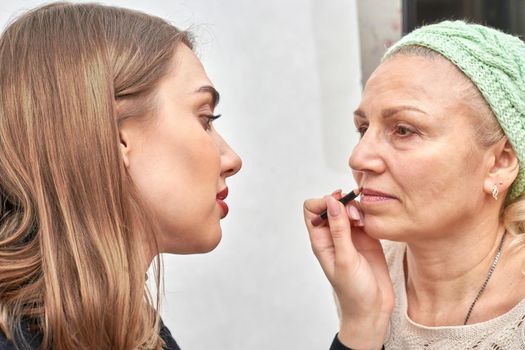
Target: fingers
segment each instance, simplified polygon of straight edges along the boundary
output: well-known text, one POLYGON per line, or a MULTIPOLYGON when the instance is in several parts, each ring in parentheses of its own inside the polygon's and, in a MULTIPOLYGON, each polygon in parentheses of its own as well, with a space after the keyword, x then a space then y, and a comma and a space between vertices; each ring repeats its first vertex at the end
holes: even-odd
POLYGON ((315 219, 313 218, 319 217, 319 213, 326 209, 326 201, 322 198, 318 198, 314 199, 309 199, 304 202, 303 207, 305 223, 309 229, 313 225, 311 221, 315 219))
MULTIPOLYGON (((326 203, 324 199, 320 199, 316 200, 311 200, 305 201, 305 219, 307 226, 310 220, 311 225, 315 227, 320 225, 326 222, 326 219, 315 213, 319 212, 320 207, 325 209, 320 211, 326 213, 326 207, 326 203), (307 214, 308 211, 311 214, 307 214)), ((360 209, 358 209, 358 202, 352 201, 345 205, 348 217, 351 219, 351 226, 361 227, 365 226, 364 225, 363 215, 360 209)), ((337 195, 332 194, 333 197, 338 200, 343 197, 342 193, 335 194, 337 195)))
MULTIPOLYGON (((368 235, 361 228, 355 228, 352 232, 352 241, 355 248, 366 260, 374 273, 376 280, 380 286, 391 286, 391 280, 382 246, 379 240, 368 235)), ((390 293, 390 291, 382 289, 382 293, 390 293)))
POLYGON ((349 253, 355 255, 355 248, 352 243, 351 234, 351 221, 356 222, 352 225, 362 225, 362 216, 359 210, 354 207, 358 204, 347 204, 346 207, 338 201, 343 197, 342 191, 338 190, 333 192, 330 196, 318 199, 311 199, 304 202, 304 215, 306 226, 307 226, 314 253, 320 261, 324 269, 330 265, 333 266, 336 253, 342 259, 347 259, 349 253), (324 211, 327 212, 328 220, 320 219, 319 214, 324 211), (331 216, 327 211, 331 210, 331 216), (323 224, 318 226, 319 222, 323 224), (328 203, 332 203, 330 207, 328 203))
MULTIPOLYGON (((305 222, 309 228, 310 224, 314 226, 318 226, 326 220, 320 218, 319 214, 325 210, 326 210, 326 202, 323 197, 318 199, 310 199, 305 201, 303 206, 305 222)), ((339 189, 332 192, 331 196, 338 200, 343 197, 342 191, 343 190, 339 189)))
POLYGON ((357 208, 356 203, 357 202, 353 201, 351 202, 345 206, 348 215, 352 221, 351 220, 351 225, 354 226, 359 227, 363 227, 364 225, 363 215, 360 210, 360 209, 357 208))
POLYGON ((311 224, 314 226, 319 226, 326 221, 324 218, 319 215, 318 215, 311 220, 311 224))
MULTIPOLYGON (((331 235, 327 225, 316 226, 312 224, 312 221, 319 217, 319 213, 326 210, 326 202, 324 198, 319 198, 315 199, 309 199, 304 202, 304 217, 307 228, 314 253, 318 257, 324 253, 330 254, 330 250, 333 255, 333 243, 331 235)), ((336 191, 333 195, 337 196, 341 196, 340 191, 336 191)))
MULTIPOLYGON (((304 202, 304 216, 307 227, 310 227, 309 223, 315 227, 320 226, 327 222, 326 203, 325 199, 311 199, 304 202)), ((359 227, 363 227, 364 225, 363 215, 359 207, 359 202, 353 200, 345 204, 348 216, 351 220, 351 226, 359 227)), ((340 201, 345 196, 339 188, 330 195, 340 201)))
POLYGON ((352 242, 350 222, 345 208, 343 205, 331 196, 325 197, 327 207, 329 228, 333 242, 335 253, 335 264, 338 265, 342 263, 346 263, 348 257, 354 256, 355 252, 355 248, 352 242))

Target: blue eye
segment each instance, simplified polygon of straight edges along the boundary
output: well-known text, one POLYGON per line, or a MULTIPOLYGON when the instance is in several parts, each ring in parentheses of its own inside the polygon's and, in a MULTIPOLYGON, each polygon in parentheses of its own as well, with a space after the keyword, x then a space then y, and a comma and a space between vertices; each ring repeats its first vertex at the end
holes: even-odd
POLYGON ((210 130, 212 125, 212 122, 222 116, 219 114, 217 115, 201 115, 200 118, 203 122, 203 126, 205 130, 210 130))

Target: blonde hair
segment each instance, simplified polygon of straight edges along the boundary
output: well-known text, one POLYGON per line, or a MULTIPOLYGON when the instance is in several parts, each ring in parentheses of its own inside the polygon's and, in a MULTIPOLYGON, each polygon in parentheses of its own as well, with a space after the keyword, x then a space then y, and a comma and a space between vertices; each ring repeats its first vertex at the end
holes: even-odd
MULTIPOLYGON (((23 324, 29 321, 31 328, 43 336, 42 349, 161 349, 163 342, 159 335, 158 296, 155 304, 145 285, 145 270, 147 263, 143 243, 149 241, 153 252, 158 252, 152 229, 121 158, 118 124, 122 119, 143 116, 154 109, 154 88, 167 72, 176 47, 182 43, 192 48, 190 37, 162 19, 130 10, 94 4, 53 3, 27 12, 8 26, 0 39, 0 330, 12 338, 23 338, 23 324), (132 225, 132 218, 139 218, 140 228, 132 225)), ((24 340, 16 346, 27 347, 24 340)))
MULTIPOLYGON (((470 79, 465 76, 458 68, 457 71, 463 79, 458 82, 457 89, 462 100, 476 118, 474 129, 475 134, 480 144, 485 147, 489 147, 505 137, 505 135, 492 110, 480 92, 470 79)), ((517 246, 525 243, 525 194, 522 194, 511 202, 505 201, 502 210, 502 219, 506 230, 514 237, 513 244, 517 246)), ((403 46, 389 54, 388 59, 397 55, 410 55, 423 57, 431 59, 438 59, 449 60, 439 53, 426 47, 415 45, 403 46)))

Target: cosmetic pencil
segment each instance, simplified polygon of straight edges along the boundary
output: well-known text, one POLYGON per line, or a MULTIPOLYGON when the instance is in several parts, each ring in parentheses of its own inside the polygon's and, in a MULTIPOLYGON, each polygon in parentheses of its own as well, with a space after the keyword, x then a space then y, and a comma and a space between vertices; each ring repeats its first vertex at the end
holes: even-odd
MULTIPOLYGON (((359 196, 360 192, 360 189, 357 189, 350 192, 346 195, 339 199, 339 202, 345 205, 359 196)), ((327 210, 324 210, 320 215, 314 218, 311 222, 313 226, 317 226, 327 219, 327 210)))

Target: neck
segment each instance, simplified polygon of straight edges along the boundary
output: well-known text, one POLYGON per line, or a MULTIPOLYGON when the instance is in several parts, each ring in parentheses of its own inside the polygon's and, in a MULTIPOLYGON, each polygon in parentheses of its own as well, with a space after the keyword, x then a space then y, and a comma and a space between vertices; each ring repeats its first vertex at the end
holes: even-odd
POLYGON ((481 288, 496 255, 500 241, 504 233, 504 228, 497 221, 491 225, 486 222, 470 230, 463 229, 455 234, 450 234, 443 238, 430 241, 409 243, 406 258, 407 294, 410 317, 416 321, 424 324, 437 325, 463 324, 467 312, 481 288))

